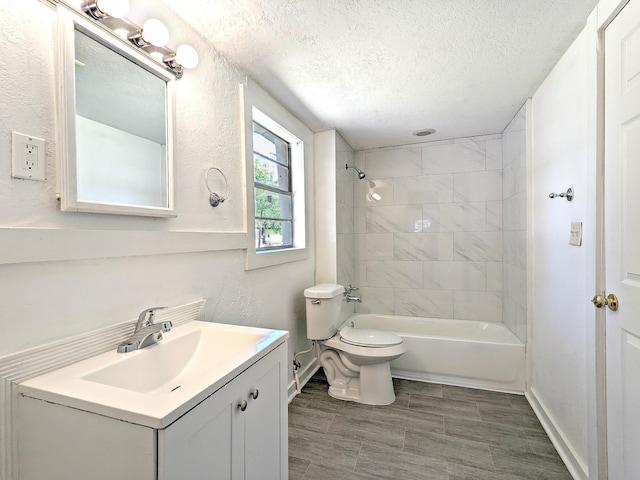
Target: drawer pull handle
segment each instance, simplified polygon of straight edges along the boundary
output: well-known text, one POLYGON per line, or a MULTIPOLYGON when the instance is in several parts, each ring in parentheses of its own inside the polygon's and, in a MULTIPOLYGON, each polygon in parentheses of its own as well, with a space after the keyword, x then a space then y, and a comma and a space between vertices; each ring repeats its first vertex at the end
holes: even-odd
POLYGON ((250 392, 250 397, 254 399, 254 400, 258 398, 259 394, 259 390, 256 388, 250 392))
POLYGON ((238 405, 239 409, 243 412, 246 410, 248 405, 246 400, 242 400, 238 405))

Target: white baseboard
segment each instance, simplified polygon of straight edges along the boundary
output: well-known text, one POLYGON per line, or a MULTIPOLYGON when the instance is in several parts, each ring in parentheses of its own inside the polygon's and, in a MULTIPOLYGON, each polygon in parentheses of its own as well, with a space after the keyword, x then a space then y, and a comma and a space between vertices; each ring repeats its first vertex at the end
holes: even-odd
MULTIPOLYGON (((320 367, 320 365, 317 358, 314 358, 312 362, 298 372, 298 376, 300 383, 300 389, 304 386, 317 371, 320 367)), ((290 404, 293 399, 298 393, 294 379, 289 383, 288 390, 288 401, 290 404)))
POLYGON ((534 388, 530 388, 525 394, 526 397, 544 429, 570 473, 575 480, 589 480, 588 465, 579 456, 554 419, 550 414, 548 409, 540 399, 536 393, 534 388))

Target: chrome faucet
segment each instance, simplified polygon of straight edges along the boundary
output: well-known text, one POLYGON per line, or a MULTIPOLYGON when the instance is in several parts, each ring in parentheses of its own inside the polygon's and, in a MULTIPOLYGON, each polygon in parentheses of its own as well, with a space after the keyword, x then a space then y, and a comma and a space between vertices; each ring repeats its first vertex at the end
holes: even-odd
POLYGON ((162 309, 167 307, 152 307, 141 312, 135 327, 134 334, 126 341, 118 345, 117 350, 118 353, 126 353, 144 348, 157 343, 163 338, 163 332, 169 332, 172 327, 172 321, 166 321, 156 324, 153 322, 156 310, 162 309))
POLYGON ((360 289, 357 287, 355 287, 350 284, 345 289, 343 294, 346 298, 347 303, 354 302, 362 303, 361 297, 351 295, 354 291, 358 291, 360 289))

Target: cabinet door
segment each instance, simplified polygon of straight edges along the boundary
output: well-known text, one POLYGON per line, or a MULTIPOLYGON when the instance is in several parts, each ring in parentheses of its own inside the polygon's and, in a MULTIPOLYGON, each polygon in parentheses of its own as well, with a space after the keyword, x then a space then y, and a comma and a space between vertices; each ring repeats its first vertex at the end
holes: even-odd
POLYGON ((244 420, 245 446, 245 480, 285 480, 287 476, 287 425, 286 382, 286 343, 285 346, 270 353, 268 357, 279 356, 277 364, 272 361, 255 364, 247 378, 247 390, 245 394, 249 398, 244 420), (258 391, 257 398, 253 398, 251 394, 258 391))
POLYGON ((239 480, 243 478, 242 438, 241 423, 239 419, 237 378, 235 379, 168 427, 158 432, 158 480, 239 480))

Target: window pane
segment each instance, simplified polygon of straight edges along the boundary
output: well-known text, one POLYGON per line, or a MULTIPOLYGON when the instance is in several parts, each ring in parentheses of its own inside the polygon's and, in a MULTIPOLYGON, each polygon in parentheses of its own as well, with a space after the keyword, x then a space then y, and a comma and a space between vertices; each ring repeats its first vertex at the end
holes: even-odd
POLYGON ((254 174, 255 182, 270 186, 285 191, 289 191, 289 169, 282 165, 266 159, 259 155, 254 155, 254 174))
POLYGON ((254 152, 273 160, 285 166, 289 166, 289 143, 274 134, 258 124, 254 122, 253 127, 253 148, 254 152))
POLYGON ((292 225, 291 221, 261 220, 256 218, 255 227, 255 243, 256 249, 263 249, 281 247, 290 247, 293 245, 292 240, 292 225))
POLYGON ((290 196, 279 194, 256 187, 254 190, 255 196, 255 217, 263 217, 275 219, 283 219, 292 220, 292 204, 290 196))

